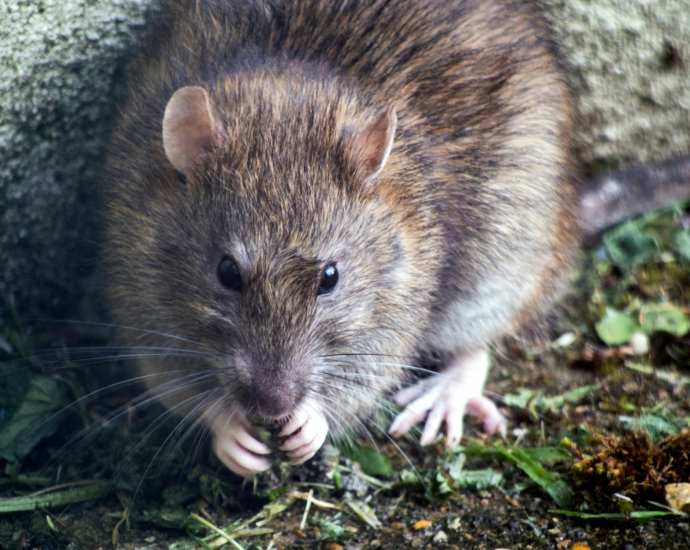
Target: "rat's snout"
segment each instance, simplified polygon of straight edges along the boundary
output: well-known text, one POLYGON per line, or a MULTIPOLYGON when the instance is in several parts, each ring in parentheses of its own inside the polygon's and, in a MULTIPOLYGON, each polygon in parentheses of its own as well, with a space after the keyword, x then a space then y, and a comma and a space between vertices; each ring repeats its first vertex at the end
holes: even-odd
POLYGON ((253 409, 262 417, 268 419, 280 419, 290 414, 294 411, 302 397, 303 392, 299 391, 299 385, 288 374, 280 372, 259 372, 255 370, 252 374, 251 379, 246 386, 248 401, 248 408, 253 409))

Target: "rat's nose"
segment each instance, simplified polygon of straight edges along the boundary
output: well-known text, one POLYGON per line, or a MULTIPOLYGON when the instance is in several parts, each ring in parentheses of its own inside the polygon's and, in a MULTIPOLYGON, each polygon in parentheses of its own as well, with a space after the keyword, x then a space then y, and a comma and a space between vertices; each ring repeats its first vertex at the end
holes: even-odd
POLYGON ((284 381, 277 381, 265 380, 260 383, 255 383, 250 386, 250 404, 255 405, 258 413, 263 417, 267 419, 279 419, 293 412, 297 405, 298 401, 298 392, 295 391, 295 384, 284 381))

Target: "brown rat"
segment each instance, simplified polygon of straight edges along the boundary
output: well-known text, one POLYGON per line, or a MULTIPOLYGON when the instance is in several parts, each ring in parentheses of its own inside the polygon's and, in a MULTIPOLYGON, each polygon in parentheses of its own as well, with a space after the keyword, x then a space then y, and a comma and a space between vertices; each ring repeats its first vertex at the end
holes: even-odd
POLYGON ((303 463, 320 448, 328 432, 359 425, 383 395, 403 385, 417 355, 431 351, 444 358, 442 371, 403 390, 395 398, 405 408, 392 424, 391 433, 398 436, 426 417, 421 443, 433 442, 444 425, 448 446, 459 442, 465 412, 481 417, 488 432, 505 430, 503 417, 482 392, 489 364, 488 345, 539 317, 561 295, 574 264, 580 240, 578 196, 574 172, 572 101, 540 14, 529 0, 273 0, 171 0, 163 6, 129 72, 128 93, 109 153, 107 258, 112 309, 118 323, 148 332, 122 332, 128 342, 183 350, 164 358, 141 358, 138 365, 153 391, 173 411, 206 421, 215 435, 215 453, 234 472, 250 474, 270 467, 270 449, 254 437, 249 417, 282 422, 283 447, 292 463, 303 463))

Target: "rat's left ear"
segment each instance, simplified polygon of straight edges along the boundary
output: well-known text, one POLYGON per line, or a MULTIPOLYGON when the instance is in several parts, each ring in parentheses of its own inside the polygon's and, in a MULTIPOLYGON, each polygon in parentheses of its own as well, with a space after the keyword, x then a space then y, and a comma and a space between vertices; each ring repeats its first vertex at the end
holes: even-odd
POLYGON ((197 86, 189 86, 178 89, 172 96, 165 109, 162 126, 162 136, 165 153, 171 164, 188 179, 191 179, 192 171, 195 164, 203 154, 209 150, 218 139, 220 132, 210 96, 205 89, 197 86))
POLYGON ((368 180, 376 178, 384 167, 392 148, 397 122, 396 112, 394 106, 390 106, 375 122, 366 127, 354 136, 351 146, 351 154, 353 159, 368 180))

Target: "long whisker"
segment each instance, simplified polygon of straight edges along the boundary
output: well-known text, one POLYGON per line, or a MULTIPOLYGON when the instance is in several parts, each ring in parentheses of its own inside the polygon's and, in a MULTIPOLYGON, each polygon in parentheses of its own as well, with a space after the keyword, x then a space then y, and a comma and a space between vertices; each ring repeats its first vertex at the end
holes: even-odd
POLYGON ((216 395, 219 391, 223 390, 221 386, 208 392, 202 393, 181 402, 185 404, 188 402, 203 397, 201 401, 195 405, 193 409, 186 414, 178 423, 174 429, 170 432, 152 458, 143 474, 132 499, 135 500, 145 478, 157 457, 165 447, 166 445, 187 422, 191 418, 195 415, 196 411, 216 395))
MULTIPOLYGON (((133 400, 119 407, 106 415, 102 421, 111 422, 116 422, 128 414, 133 410, 138 411, 154 403, 158 402, 159 399, 191 387, 202 382, 214 374, 214 371, 206 371, 206 373, 194 373, 185 377, 174 379, 163 384, 154 389, 149 390, 138 396, 133 400), (160 391, 162 388, 167 388, 165 391, 160 391)), ((75 446, 79 442, 85 442, 89 436, 95 436, 98 432, 98 428, 91 424, 72 437, 52 458, 51 462, 55 461, 75 446)))
POLYGON ((39 319, 34 319, 35 322, 41 322, 61 324, 75 324, 127 330, 138 332, 145 334, 161 336, 172 339, 185 342, 199 346, 203 348, 209 348, 209 345, 186 338, 163 332, 124 325, 120 325, 109 323, 83 321, 71 320, 39 319))

